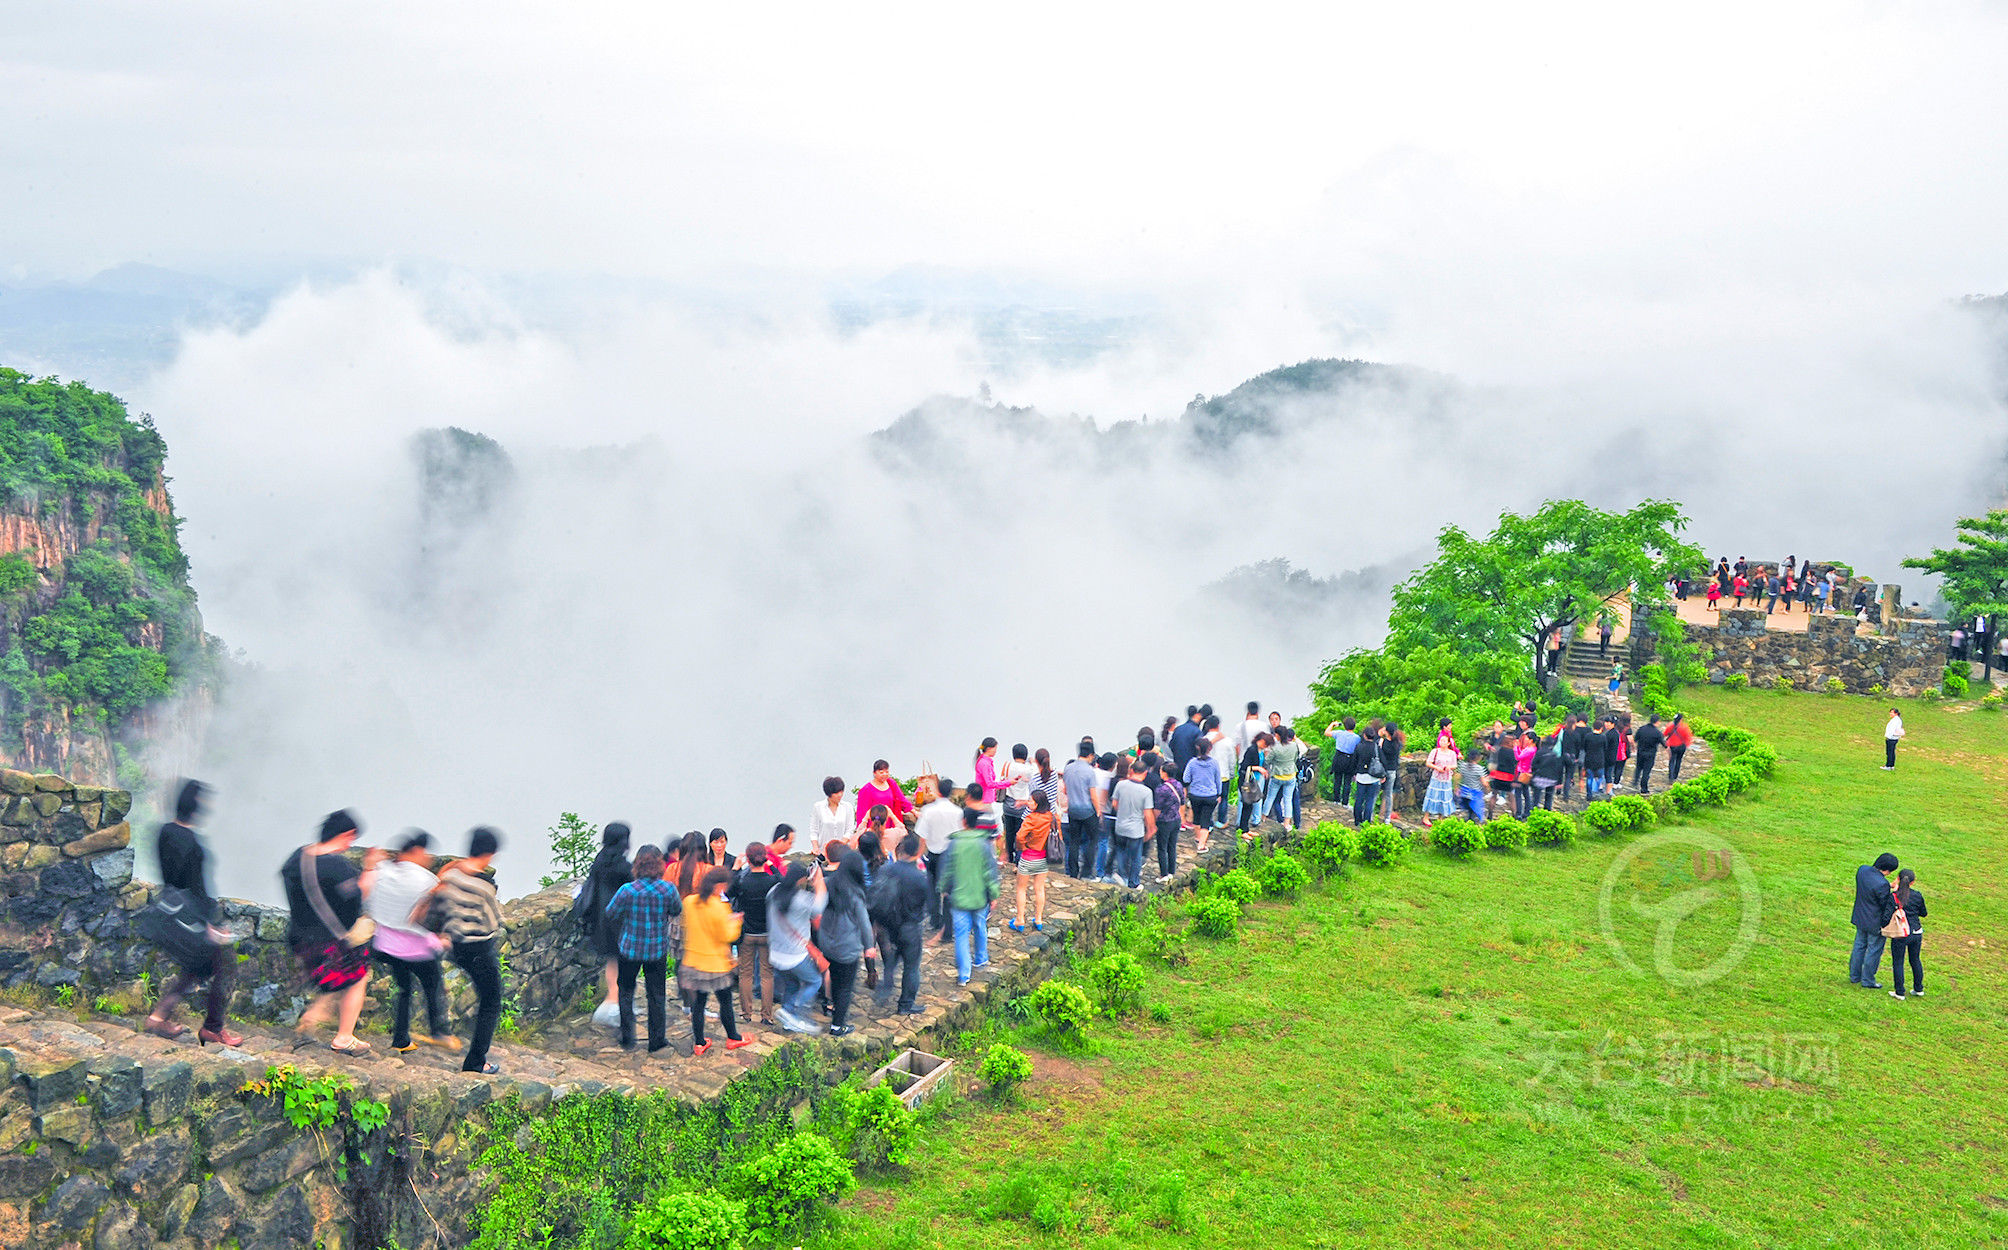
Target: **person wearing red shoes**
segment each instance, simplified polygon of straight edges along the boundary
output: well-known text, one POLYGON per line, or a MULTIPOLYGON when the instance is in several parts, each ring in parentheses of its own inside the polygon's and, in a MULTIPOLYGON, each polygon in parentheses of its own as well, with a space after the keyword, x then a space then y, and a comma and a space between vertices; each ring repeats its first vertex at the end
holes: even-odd
POLYGON ((726 1050, 736 1050, 751 1043, 739 1037, 731 1001, 736 971, 731 949, 742 931, 743 916, 731 909, 723 894, 733 878, 729 870, 713 867, 699 882, 697 896, 683 904, 684 956, 678 968, 678 982, 690 1004, 695 1056, 704 1056, 714 1046, 705 1036, 705 998, 715 994, 726 1050))

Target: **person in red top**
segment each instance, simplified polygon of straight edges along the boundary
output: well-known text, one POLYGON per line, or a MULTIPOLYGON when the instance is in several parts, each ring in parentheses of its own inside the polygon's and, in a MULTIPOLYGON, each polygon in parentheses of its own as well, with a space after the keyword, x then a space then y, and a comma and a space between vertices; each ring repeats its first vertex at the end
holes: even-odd
POLYGON ((914 819, 915 810, 911 801, 891 776, 888 761, 881 759, 874 762, 872 780, 860 789, 856 805, 858 827, 862 828, 874 806, 884 806, 905 825, 910 827, 914 819))
POLYGON ((1719 580, 1710 580, 1707 591, 1707 606, 1709 610, 1719 610, 1719 603, 1722 593, 1722 588, 1719 580))
POLYGON ((1665 731, 1664 742, 1669 751, 1668 786, 1678 781, 1683 757, 1694 738, 1693 730, 1685 721, 1684 714, 1679 714, 1665 731))
POLYGON ((1748 591, 1749 584, 1745 575, 1739 574, 1733 579, 1732 586, 1733 590, 1734 606, 1740 608, 1748 591))

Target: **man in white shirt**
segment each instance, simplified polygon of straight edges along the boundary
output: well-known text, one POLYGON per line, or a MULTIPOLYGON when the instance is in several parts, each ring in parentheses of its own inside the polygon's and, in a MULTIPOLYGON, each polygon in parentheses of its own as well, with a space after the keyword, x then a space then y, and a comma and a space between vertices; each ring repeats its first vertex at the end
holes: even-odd
POLYGON ((1266 728, 1260 718, 1259 702, 1251 701, 1247 705, 1247 715, 1237 730, 1235 740, 1236 749, 1235 758, 1237 763, 1245 754, 1248 748, 1259 734, 1266 732, 1266 728))
POLYGON ((1029 750, 1025 744, 1019 743, 1012 746, 1012 760, 1003 773, 1003 778, 1009 783, 1002 796, 1003 826, 1007 855, 1014 865, 1017 861, 1017 834, 1031 805, 1031 780, 1037 773, 1036 766, 1028 762, 1029 750))
POLYGON ((954 793, 953 782, 943 779, 930 783, 924 782, 916 797, 924 799, 917 813, 913 832, 922 839, 925 847, 924 861, 931 887, 928 918, 930 929, 936 931, 935 942, 946 939, 949 913, 943 902, 940 881, 943 861, 948 851, 950 837, 963 826, 961 807, 945 796, 954 793))

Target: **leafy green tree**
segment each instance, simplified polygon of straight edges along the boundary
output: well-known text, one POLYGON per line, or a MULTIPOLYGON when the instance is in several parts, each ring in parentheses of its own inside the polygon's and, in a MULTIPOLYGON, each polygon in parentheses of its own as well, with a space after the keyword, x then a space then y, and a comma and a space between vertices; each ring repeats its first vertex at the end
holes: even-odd
POLYGON ((1936 575, 1941 579, 1941 592, 1958 617, 2008 614, 2008 510, 1997 509, 1980 518, 1962 518, 1956 524, 1958 546, 1934 549, 1929 556, 1904 558, 1901 565, 1936 575))
POLYGON ((1687 523, 1677 503, 1650 499, 1623 513, 1601 511, 1579 500, 1555 500, 1526 516, 1504 513, 1493 533, 1481 540, 1452 525, 1440 532, 1438 558, 1395 589, 1387 650, 1402 651, 1445 645, 1467 654, 1518 653, 1535 673, 1550 635, 1571 630, 1630 595, 1657 600, 1670 572, 1704 562, 1704 553, 1679 538, 1687 523))
POLYGON ((585 821, 575 812, 561 813, 558 823, 548 830, 555 872, 541 877, 541 887, 548 888, 563 882, 580 879, 587 874, 599 849, 600 830, 598 826, 585 821))

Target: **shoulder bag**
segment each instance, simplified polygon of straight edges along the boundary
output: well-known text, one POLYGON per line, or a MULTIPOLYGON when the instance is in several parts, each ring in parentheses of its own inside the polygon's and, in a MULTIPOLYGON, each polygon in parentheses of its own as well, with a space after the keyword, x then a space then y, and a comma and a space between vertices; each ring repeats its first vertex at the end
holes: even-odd
POLYGON ((367 946, 375 933, 375 921, 366 915, 360 916, 353 925, 344 930, 324 894, 318 878, 317 863, 319 856, 303 849, 301 854, 303 890, 317 917, 330 934, 336 935, 337 942, 346 949, 357 950, 367 946))
POLYGON ((208 938, 208 917, 202 912, 200 899, 178 887, 163 887, 136 919, 135 927, 141 936, 159 947, 184 967, 202 964, 210 958, 210 944, 208 938))

